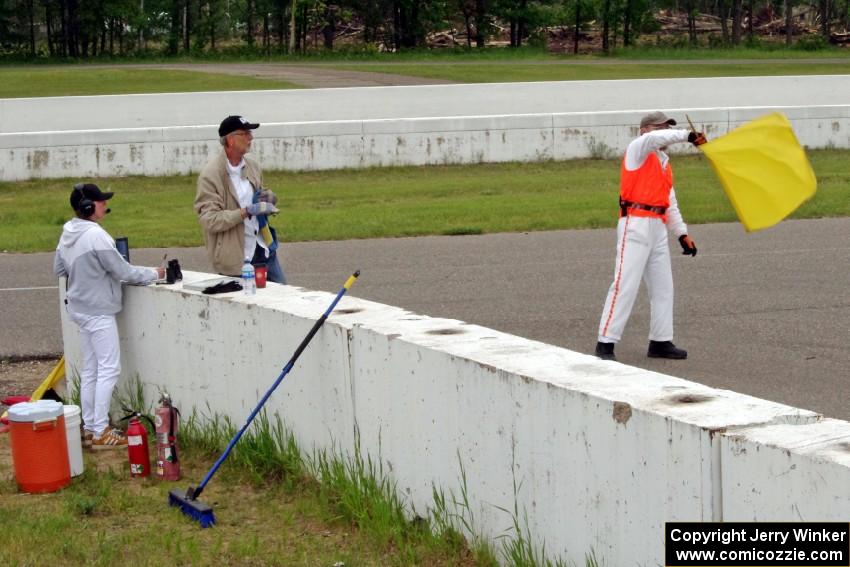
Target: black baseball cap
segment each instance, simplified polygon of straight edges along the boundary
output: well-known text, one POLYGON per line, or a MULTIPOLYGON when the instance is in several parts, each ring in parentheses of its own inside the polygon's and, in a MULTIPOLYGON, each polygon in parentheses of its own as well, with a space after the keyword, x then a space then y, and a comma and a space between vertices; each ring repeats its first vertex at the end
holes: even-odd
POLYGON ((261 125, 258 123, 250 123, 248 120, 241 116, 235 115, 231 115, 224 119, 219 126, 218 133, 220 138, 238 130, 252 130, 257 128, 261 125))
POLYGON ((82 183, 75 185, 70 197, 70 204, 74 210, 79 210, 79 203, 85 198, 91 201, 106 201, 113 197, 114 193, 112 192, 102 192, 97 185, 90 183, 82 183))

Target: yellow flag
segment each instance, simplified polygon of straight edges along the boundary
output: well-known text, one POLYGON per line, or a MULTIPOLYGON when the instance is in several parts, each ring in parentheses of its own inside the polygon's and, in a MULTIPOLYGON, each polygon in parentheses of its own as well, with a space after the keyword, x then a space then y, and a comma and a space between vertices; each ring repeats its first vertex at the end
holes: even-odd
POLYGON ((726 135, 699 146, 711 163, 740 220, 748 232, 770 227, 782 220, 815 194, 817 183, 814 172, 786 117, 779 113, 772 113, 747 123, 726 135))

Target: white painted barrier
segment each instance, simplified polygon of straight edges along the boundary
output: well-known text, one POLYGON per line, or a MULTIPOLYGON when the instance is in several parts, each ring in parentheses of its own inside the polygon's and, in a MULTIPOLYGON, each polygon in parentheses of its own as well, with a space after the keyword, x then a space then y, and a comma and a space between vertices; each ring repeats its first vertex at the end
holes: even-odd
POLYGON ((0 181, 38 178, 184 174, 199 171, 211 153, 218 151, 217 124, 226 114, 241 113, 263 124, 256 134, 254 153, 266 169, 309 170, 386 166, 544 160, 618 156, 636 132, 636 125, 645 111, 662 108, 681 119, 686 112, 712 136, 719 136, 747 120, 775 110, 787 113, 802 143, 810 148, 850 148, 850 76, 815 76, 489 84, 216 93, 192 93, 0 100, 0 181))
MULTIPOLYGON (((537 547, 579 564, 592 548, 607 565, 663 564, 664 521, 772 520, 847 519, 846 481, 850 475, 850 423, 822 419, 814 413, 615 363, 454 320, 430 318, 380 304, 346 296, 267 404, 291 429, 302 448, 355 451, 355 430, 359 431, 361 451, 382 462, 412 512, 423 514, 433 505, 433 487, 461 496, 461 465, 477 532, 491 539, 513 526, 508 513, 516 502, 537 547)), ((329 302, 333 294, 271 284, 252 298, 238 294, 207 296, 175 286, 128 287, 119 321, 122 349, 122 380, 140 377, 152 402, 158 387, 166 387, 186 416, 195 408, 203 415, 224 414, 240 425, 329 302)), ((69 376, 80 361, 75 328, 62 313, 69 376)), ((186 282, 210 276, 184 271, 186 282)))

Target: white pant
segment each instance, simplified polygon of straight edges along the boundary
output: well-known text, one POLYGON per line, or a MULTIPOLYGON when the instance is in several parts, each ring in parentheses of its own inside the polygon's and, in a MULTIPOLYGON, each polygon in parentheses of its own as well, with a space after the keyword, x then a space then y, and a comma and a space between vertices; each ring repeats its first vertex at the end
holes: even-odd
POLYGON ((617 343, 621 338, 639 290, 641 279, 645 282, 650 299, 651 317, 649 339, 655 341, 670 341, 673 337, 673 311, 674 295, 667 227, 659 218, 632 216, 619 218, 617 230, 618 237, 614 279, 609 289, 599 326, 598 341, 608 343, 617 343))
POLYGON ((115 316, 110 315, 94 316, 69 312, 70 318, 78 325, 83 361, 83 366, 80 372, 80 384, 81 410, 84 429, 99 437, 108 425, 110 405, 113 391, 120 373, 120 354, 118 333, 115 316))

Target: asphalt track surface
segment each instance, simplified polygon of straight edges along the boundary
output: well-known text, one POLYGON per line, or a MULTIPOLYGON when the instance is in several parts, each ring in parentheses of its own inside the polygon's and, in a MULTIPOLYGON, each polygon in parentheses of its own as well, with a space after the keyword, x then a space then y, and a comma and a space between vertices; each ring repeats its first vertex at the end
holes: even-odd
MULTIPOLYGON (((682 256, 677 244, 672 251, 676 296, 675 303, 676 343, 690 351, 685 362, 647 359, 648 305, 643 289, 617 353, 620 362, 820 412, 830 417, 850 419, 848 384, 850 373, 850 295, 846 289, 850 280, 850 218, 784 222, 771 229, 747 235, 739 224, 693 225, 690 230, 700 250, 695 258, 682 256)), ((284 267, 292 285, 335 292, 354 269, 363 271, 352 295, 434 316, 462 320, 582 352, 593 352, 603 300, 613 274, 616 234, 613 229, 295 243, 283 245, 284 267)), ((61 351, 58 293, 51 271, 52 253, 0 255, 0 357, 54 354, 61 351)), ((187 270, 211 271, 202 248, 166 250, 187 270)), ((134 264, 158 265, 164 249, 130 250, 134 264)))

